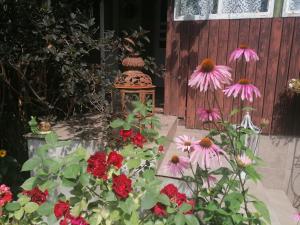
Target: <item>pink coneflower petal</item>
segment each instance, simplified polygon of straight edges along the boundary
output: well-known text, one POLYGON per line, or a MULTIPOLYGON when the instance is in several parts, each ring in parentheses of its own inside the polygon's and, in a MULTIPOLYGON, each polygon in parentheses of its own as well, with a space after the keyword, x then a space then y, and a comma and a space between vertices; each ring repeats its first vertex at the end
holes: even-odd
POLYGON ((174 139, 176 145, 178 150, 183 151, 181 152, 186 152, 191 150, 192 146, 195 141, 195 138, 194 137, 190 137, 186 135, 181 135, 183 136, 179 136, 174 139))
POLYGON ((221 116, 219 110, 217 108, 209 109, 202 108, 198 108, 197 111, 197 115, 198 115, 200 120, 203 122, 213 121, 217 121, 221 119, 221 116))
POLYGON ((175 176, 184 174, 183 173, 185 169, 186 170, 189 166, 190 161, 189 158, 182 156, 173 155, 166 165, 165 166, 165 171, 170 173, 170 174, 175 176))
POLYGON ((253 100, 253 96, 257 97, 261 97, 260 90, 259 92, 258 88, 251 84, 249 80, 245 79, 241 79, 239 82, 226 88, 227 89, 223 90, 224 94, 228 97, 233 96, 235 99, 240 93, 240 96, 243 101, 246 100, 250 101, 251 103, 253 100))
POLYGON ((240 45, 240 47, 234 50, 231 54, 229 60, 230 62, 233 61, 240 59, 243 55, 245 58, 246 62, 249 62, 250 60, 257 61, 259 60, 259 58, 257 54, 254 50, 250 48, 246 45, 240 45))
POLYGON ((198 163, 201 168, 208 168, 215 167, 221 164, 220 157, 222 155, 226 155, 226 153, 218 146, 213 143, 212 140, 206 137, 202 139, 197 143, 193 145, 194 150, 191 154, 191 162, 194 163, 198 163))
POLYGON ((231 76, 230 69, 229 67, 220 65, 215 65, 214 61, 210 59, 206 58, 202 62, 193 73, 190 78, 188 84, 190 87, 199 88, 202 93, 202 91, 206 92, 209 89, 216 90, 221 88, 223 83, 224 84, 229 84, 231 80, 231 76))
POLYGON ((296 222, 300 222, 300 212, 296 213, 293 217, 296 222))

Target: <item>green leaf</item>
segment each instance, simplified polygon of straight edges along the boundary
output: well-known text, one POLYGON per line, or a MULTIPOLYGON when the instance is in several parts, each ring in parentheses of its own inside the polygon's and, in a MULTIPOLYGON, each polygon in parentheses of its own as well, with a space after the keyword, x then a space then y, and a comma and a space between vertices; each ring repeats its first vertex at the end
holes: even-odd
POLYGON ((6 210, 12 212, 19 210, 21 207, 21 205, 17 202, 10 202, 12 203, 7 203, 5 207, 6 210))
POLYGON ((190 225, 200 225, 200 224, 197 218, 193 215, 185 215, 186 221, 187 224, 190 225))
POLYGON ((29 190, 33 189, 36 185, 37 178, 36 177, 32 177, 28 179, 22 184, 22 185, 21 187, 25 190, 29 190))
POLYGON ((34 169, 41 163, 41 159, 38 157, 34 157, 30 159, 25 162, 22 167, 22 171, 30 171, 34 169))
POLYGON ((185 213, 191 210, 192 208, 192 206, 190 204, 184 203, 180 206, 179 211, 179 212, 184 213, 185 213))
POLYGON ((31 200, 31 198, 22 194, 19 194, 18 197, 19 197, 17 201, 19 202, 21 206, 23 206, 31 200))
POLYGON ((178 214, 176 215, 174 221, 175 219, 175 224, 178 225, 184 225, 185 223, 185 219, 184 215, 180 214, 178 214))
POLYGON ((164 194, 160 194, 158 197, 158 202, 162 203, 164 205, 169 206, 170 205, 170 201, 168 197, 169 196, 167 196, 164 194))
POLYGON ((153 208, 156 205, 157 201, 157 195, 153 193, 147 192, 146 193, 143 197, 141 201, 141 208, 145 210, 153 208))
POLYGON ((30 202, 26 204, 25 203, 24 209, 26 213, 30 214, 36 211, 39 207, 40 206, 36 203, 34 202, 30 202))
POLYGON ((14 212, 14 217, 18 220, 19 220, 23 217, 24 213, 24 209, 22 208, 20 209, 19 210, 14 212))
POLYGON ((124 124, 126 122, 120 119, 115 119, 117 120, 112 121, 110 124, 111 127, 115 129, 116 128, 122 127, 124 124))
POLYGON ((250 166, 245 167, 244 171, 245 171, 248 176, 254 181, 256 182, 257 181, 261 179, 261 175, 257 173, 254 167, 250 165, 250 166))
POLYGON ((269 211, 267 207, 264 202, 260 201, 257 201, 253 202, 253 204, 258 213, 265 219, 267 223, 271 224, 271 221, 269 211))
POLYGON ((107 193, 105 197, 105 200, 109 202, 117 201, 117 199, 115 195, 112 191, 111 191, 107 192, 107 193))
POLYGON ((145 170, 143 173, 143 177, 148 180, 154 179, 155 178, 155 174, 154 170, 145 170))
POLYGON ((50 133, 45 136, 45 140, 47 144, 54 146, 58 141, 58 137, 56 133, 52 132, 50 133))
POLYGON ((53 207, 55 206, 51 203, 48 202, 44 203, 39 207, 37 211, 40 214, 38 215, 45 216, 49 216, 53 211, 53 207))
POLYGON ((139 158, 135 159, 131 159, 127 161, 127 166, 129 170, 131 169, 135 169, 139 167, 141 163, 141 159, 137 159, 139 158))
POLYGON ((68 179, 73 179, 77 178, 78 174, 79 176, 80 170, 80 165, 78 164, 70 164, 72 165, 68 165, 65 169, 63 173, 63 176, 68 179))
POLYGON ((49 168, 49 173, 57 173, 61 167, 61 164, 56 161, 52 159, 47 159, 43 161, 43 164, 47 167, 49 168))
POLYGON ((84 174, 81 174, 79 178, 79 182, 84 186, 87 186, 89 183, 90 179, 90 175, 86 173, 82 173, 84 174))

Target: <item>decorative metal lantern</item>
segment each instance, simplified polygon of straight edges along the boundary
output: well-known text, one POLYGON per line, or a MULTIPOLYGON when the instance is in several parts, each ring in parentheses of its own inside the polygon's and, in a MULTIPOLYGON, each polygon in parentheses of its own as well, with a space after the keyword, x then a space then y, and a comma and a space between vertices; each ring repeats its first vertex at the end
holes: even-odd
POLYGON ((119 90, 120 94, 120 98, 121 110, 125 115, 129 113, 133 109, 132 102, 138 100, 143 103, 150 101, 152 101, 152 111, 148 113, 153 115, 155 104, 155 87, 152 83, 151 77, 148 75, 142 72, 142 70, 145 64, 143 59, 137 55, 133 55, 126 58, 121 62, 124 68, 124 72, 117 77, 114 84, 115 88, 119 90))
POLYGON ((245 146, 249 148, 253 151, 255 155, 257 155, 259 142, 259 136, 261 132, 261 129, 253 124, 251 117, 249 112, 246 112, 246 114, 244 116, 240 126, 244 128, 250 129, 252 132, 252 134, 248 135, 248 133, 245 137, 245 146))

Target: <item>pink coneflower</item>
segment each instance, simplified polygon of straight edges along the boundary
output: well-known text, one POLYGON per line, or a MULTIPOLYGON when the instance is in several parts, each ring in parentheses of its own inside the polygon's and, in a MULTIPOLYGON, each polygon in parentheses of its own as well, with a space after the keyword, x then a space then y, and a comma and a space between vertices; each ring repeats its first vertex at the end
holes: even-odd
POLYGON ((221 164, 220 159, 220 155, 222 154, 226 154, 220 147, 214 144, 210 138, 206 137, 202 139, 196 144, 194 144, 194 150, 191 155, 191 162, 196 163, 198 163, 201 168, 209 168, 212 166, 216 166, 216 164, 220 165, 221 164))
POLYGON ((296 222, 300 222, 300 212, 299 212, 294 215, 294 219, 296 222))
POLYGON ((221 116, 219 110, 217 108, 209 109, 202 108, 198 108, 197 111, 197 115, 198 115, 200 120, 203 122, 213 121, 217 121, 221 119, 221 116))
POLYGON ((173 155, 166 165, 165 168, 166 171, 171 173, 171 174, 175 176, 180 175, 182 175, 183 171, 189 167, 189 162, 190 162, 188 158, 183 156, 181 156, 173 155))
POLYGON ((238 83, 235 84, 228 87, 224 90, 223 91, 226 96, 229 97, 230 97, 232 94, 235 99, 240 93, 242 101, 243 100, 247 100, 251 102, 253 101, 253 96, 255 95, 256 98, 261 96, 259 89, 253 85, 251 83, 248 79, 240 79, 238 83))
POLYGON ((245 45, 241 44, 243 45, 241 45, 231 53, 229 61, 231 62, 232 61, 237 60, 243 56, 244 55, 246 62, 249 62, 250 60, 257 61, 259 60, 259 58, 257 54, 254 49, 249 48, 249 46, 245 45))
POLYGON ((252 164, 252 160, 245 154, 241 154, 243 155, 237 157, 236 159, 237 163, 240 167, 245 167, 252 164))
POLYGON ((189 87, 199 88, 202 93, 202 91, 206 92, 209 89, 214 89, 216 90, 221 88, 221 84, 229 84, 231 80, 231 77, 230 68, 226 66, 219 65, 215 65, 214 61, 211 59, 207 58, 202 61, 202 62, 196 69, 193 73, 188 83, 189 87))
POLYGON ((183 152, 190 151, 194 142, 195 142, 195 138, 194 137, 190 137, 186 135, 181 135, 183 136, 179 136, 174 139, 175 142, 178 150, 181 150, 183 152))

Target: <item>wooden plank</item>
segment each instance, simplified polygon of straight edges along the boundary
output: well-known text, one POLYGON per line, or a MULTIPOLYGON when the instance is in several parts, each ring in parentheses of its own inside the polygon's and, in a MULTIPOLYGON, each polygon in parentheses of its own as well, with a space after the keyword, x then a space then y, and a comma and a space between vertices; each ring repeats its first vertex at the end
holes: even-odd
MULTIPOLYGON (((229 25, 229 31, 228 50, 227 63, 232 69, 232 79, 234 83, 236 79, 236 62, 232 62, 229 64, 229 57, 232 51, 234 51, 238 46, 239 26, 239 20, 230 20, 229 25)), ((224 115, 227 116, 229 115, 233 107, 233 98, 231 97, 229 98, 225 97, 224 100, 224 115)))
POLYGON ((289 63, 288 63, 291 59, 291 52, 293 40, 294 27, 295 23, 295 18, 283 18, 283 26, 281 42, 281 46, 279 56, 276 89, 275 87, 275 100, 273 106, 273 114, 271 123, 272 129, 272 133, 277 134, 282 134, 286 133, 287 126, 286 117, 288 113, 287 106, 289 101, 287 97, 287 82, 289 70, 289 63))
POLYGON ((179 27, 178 27, 180 34, 180 50, 179 67, 178 80, 177 78, 178 84, 178 89, 179 91, 178 96, 178 100, 176 103, 178 107, 178 113, 177 115, 182 118, 185 118, 186 114, 186 106, 187 90, 189 71, 189 47, 190 27, 191 23, 189 22, 183 21, 185 22, 181 22, 179 27))
MULTIPOLYGON (((258 52, 259 43, 260 35, 259 37, 260 31, 260 19, 252 19, 250 20, 249 37, 249 42, 248 40, 249 47, 253 49, 257 52, 258 52)), ((252 81, 250 82, 255 82, 257 67, 257 62, 251 61, 253 62, 248 63, 246 70, 247 77, 252 81)), ((252 107, 253 107, 253 103, 249 105, 252 107)), ((251 113, 252 115, 252 112, 251 113)))
MULTIPOLYGON (((203 22, 199 21, 195 21, 191 23, 190 28, 190 33, 189 37, 190 37, 189 43, 190 41, 189 56, 189 64, 188 77, 190 77, 192 73, 199 63, 198 58, 198 54, 199 38, 203 22)), ((187 100, 186 121, 186 126, 189 128, 194 128, 194 124, 196 119, 197 119, 195 112, 196 112, 197 91, 193 88, 188 87, 187 94, 187 100)))
MULTIPOLYGON (((218 46, 218 54, 216 63, 219 65, 226 65, 227 63, 228 49, 229 31, 229 20, 220 20, 219 26, 219 30, 218 37, 219 35, 218 46)), ((224 95, 222 91, 221 90, 217 92, 217 97, 219 104, 222 109, 224 108, 224 95)))
MULTIPOLYGON (((208 52, 209 32, 209 25, 208 21, 203 21, 201 24, 199 37, 198 50, 198 63, 201 63, 202 60, 208 57, 208 52)), ((196 90, 196 103, 195 101, 196 108, 195 106, 196 109, 194 113, 195 115, 194 127, 197 128, 203 128, 203 125, 196 115, 196 110, 200 107, 205 107, 205 95, 204 93, 199 91, 200 90, 196 90)))
POLYGON ((269 50, 270 44, 269 46, 272 23, 272 19, 261 19, 261 26, 260 33, 259 46, 258 53, 260 57, 260 59, 257 63, 257 67, 258 67, 256 74, 255 85, 260 91, 262 95, 262 98, 259 98, 255 100, 253 105, 256 110, 253 113, 253 120, 255 124, 260 124, 261 119, 263 110, 263 97, 265 93, 265 88, 267 69, 269 50))
MULTIPOLYGON (((281 18, 274 18, 272 22, 272 29, 271 33, 270 42, 267 71, 265 79, 266 79, 265 92, 263 97, 262 95, 263 101, 263 112, 262 117, 267 119, 271 121, 273 113, 273 108, 275 96, 276 81, 277 77, 277 72, 279 59, 280 49, 282 33, 283 19, 281 18)), ((265 128, 265 132, 269 133, 271 129, 271 124, 265 128)))

